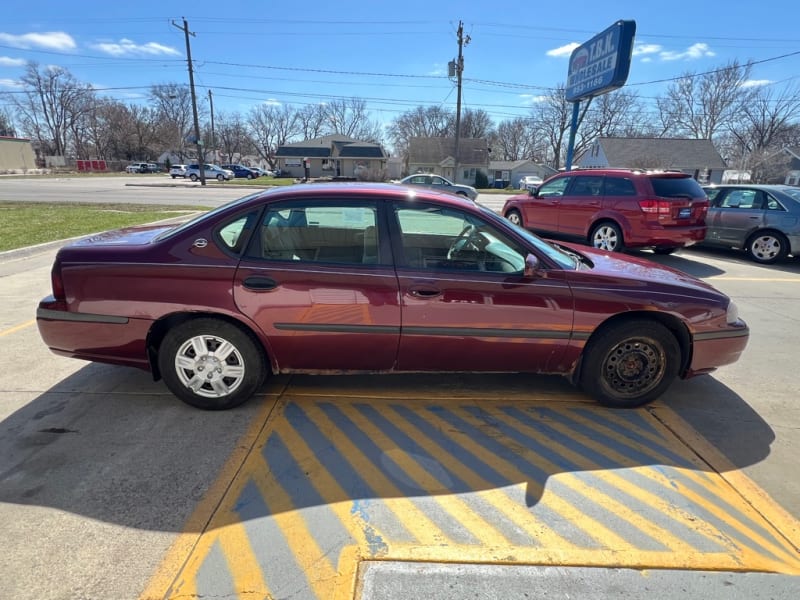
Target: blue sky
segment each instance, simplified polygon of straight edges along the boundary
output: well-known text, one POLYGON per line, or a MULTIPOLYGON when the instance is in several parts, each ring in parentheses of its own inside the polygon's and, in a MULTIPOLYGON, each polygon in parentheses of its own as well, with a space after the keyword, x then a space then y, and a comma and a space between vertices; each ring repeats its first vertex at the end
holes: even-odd
POLYGON ((188 20, 198 96, 205 101, 212 89, 215 112, 245 112, 260 102, 300 106, 351 97, 364 98, 374 119, 385 122, 417 106, 437 104, 455 109, 456 87, 447 77, 447 63, 457 55, 457 28, 460 20, 471 42, 464 48, 463 106, 486 110, 496 122, 526 114, 542 93, 565 81, 570 51, 620 19, 636 20, 637 30, 628 88, 649 101, 664 90, 664 81, 689 71, 700 72, 718 68, 732 59, 762 61, 753 68, 753 85, 796 86, 800 75, 800 39, 796 4, 787 0, 763 0, 757 3, 710 0, 660 2, 628 1, 602 2, 462 1, 324 2, 195 1, 138 3, 82 0, 78 2, 4 0, 0 28, 0 92, 17 92, 26 60, 66 67, 78 80, 93 85, 103 94, 126 102, 141 102, 151 84, 188 83, 183 32, 172 24, 188 20))

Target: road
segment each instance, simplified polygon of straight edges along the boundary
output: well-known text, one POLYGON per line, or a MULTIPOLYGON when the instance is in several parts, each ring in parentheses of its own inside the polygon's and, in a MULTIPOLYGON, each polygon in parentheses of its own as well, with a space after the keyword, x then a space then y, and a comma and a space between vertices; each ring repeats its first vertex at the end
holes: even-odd
MULTIPOLYGON (((800 261, 763 268, 734 253, 693 249, 654 259, 705 279, 735 299, 753 334, 743 360, 714 374, 675 384, 655 405, 635 412, 599 409, 559 378, 523 376, 274 377, 257 399, 234 411, 210 414, 184 406, 145 373, 126 368, 90 364, 54 356, 41 344, 33 320, 37 300, 48 293, 52 248, 36 252, 0 254, 0 419, 0 530, 4 560, 0 562, 0 596, 22 600, 93 598, 183 597, 197 593, 236 598, 236 592, 269 588, 274 598, 353 597, 348 585, 358 579, 362 598, 512 598, 539 590, 549 597, 615 597, 615 588, 641 598, 656 589, 667 598, 799 598, 800 482, 795 474, 800 445, 794 348, 800 329, 800 261)), ((35 185, 29 197, 165 203, 177 195, 187 204, 219 203, 242 194, 241 189, 129 188, 99 179, 86 184, 35 185)), ((2 180, 3 196, 24 195, 16 186, 2 180)))

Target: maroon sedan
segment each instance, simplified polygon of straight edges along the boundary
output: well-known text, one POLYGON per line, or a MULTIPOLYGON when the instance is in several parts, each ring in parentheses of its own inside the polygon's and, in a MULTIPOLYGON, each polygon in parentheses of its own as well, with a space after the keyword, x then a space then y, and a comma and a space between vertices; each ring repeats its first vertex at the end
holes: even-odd
POLYGON ((381 184, 312 184, 261 192, 222 206, 180 226, 149 226, 104 233, 61 248, 52 270, 53 295, 41 300, 36 317, 43 341, 57 354, 88 360, 139 367, 164 380, 171 391, 187 403, 205 409, 228 409, 253 396, 269 373, 313 372, 484 371, 564 374, 604 405, 630 408, 658 398, 676 377, 690 377, 736 361, 746 346, 749 332, 729 298, 705 283, 676 270, 638 259, 578 245, 552 245, 473 202, 438 192, 381 184))

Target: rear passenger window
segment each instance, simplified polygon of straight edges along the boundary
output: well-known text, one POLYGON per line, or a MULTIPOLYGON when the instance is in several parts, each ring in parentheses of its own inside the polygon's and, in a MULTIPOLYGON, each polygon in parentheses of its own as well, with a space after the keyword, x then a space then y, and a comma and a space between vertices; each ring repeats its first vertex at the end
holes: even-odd
POLYGON ((567 193, 571 196, 598 196, 601 194, 603 185, 603 176, 578 176, 573 179, 573 183, 567 193))
POLYGON ((375 264, 379 262, 379 250, 376 210, 374 206, 340 206, 328 204, 324 206, 293 207, 281 209, 276 207, 267 210, 260 228, 259 249, 251 253, 264 259, 349 264, 375 264))
POLYGON ((631 180, 627 178, 611 177, 606 177, 605 182, 604 194, 607 196, 636 196, 636 191, 635 186, 631 180))

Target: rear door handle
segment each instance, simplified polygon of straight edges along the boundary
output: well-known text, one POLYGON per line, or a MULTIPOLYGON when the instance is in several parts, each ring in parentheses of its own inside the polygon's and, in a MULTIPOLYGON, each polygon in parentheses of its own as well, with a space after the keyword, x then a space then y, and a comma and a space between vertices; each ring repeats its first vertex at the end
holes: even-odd
POLYGON ((279 285, 274 279, 263 276, 251 276, 244 279, 243 284, 244 287, 253 291, 269 291, 274 289, 279 285))

